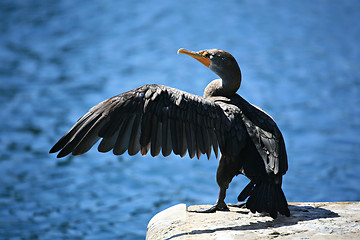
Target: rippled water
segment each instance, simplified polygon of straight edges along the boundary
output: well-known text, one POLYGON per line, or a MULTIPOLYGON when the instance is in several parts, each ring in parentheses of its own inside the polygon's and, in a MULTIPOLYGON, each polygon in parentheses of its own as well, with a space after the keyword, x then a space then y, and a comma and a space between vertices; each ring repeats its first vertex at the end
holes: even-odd
MULTIPOLYGON (((181 47, 196 50, 211 48, 220 48, 230 51, 237 59, 243 71, 243 83, 239 93, 251 102, 262 107, 274 117, 283 132, 287 145, 290 168, 284 179, 284 191, 289 201, 360 201, 359 177, 360 133, 360 29, 360 4, 357 0, 279 1, 197 1, 91 0, 84 2, 67 0, 59 1, 2 0, 0 4, 0 196, 0 239, 144 239, 147 222, 157 212, 178 203, 197 204, 213 204, 217 196, 215 177, 217 160, 203 158, 198 161, 174 156, 163 158, 116 156, 98 153, 94 150, 82 156, 59 159, 47 153, 50 148, 88 108, 109 97, 147 83, 164 84, 201 95, 206 84, 217 76, 192 59, 175 53, 181 47)), ((247 181, 244 177, 236 177, 230 188, 226 201, 233 202, 247 181)))

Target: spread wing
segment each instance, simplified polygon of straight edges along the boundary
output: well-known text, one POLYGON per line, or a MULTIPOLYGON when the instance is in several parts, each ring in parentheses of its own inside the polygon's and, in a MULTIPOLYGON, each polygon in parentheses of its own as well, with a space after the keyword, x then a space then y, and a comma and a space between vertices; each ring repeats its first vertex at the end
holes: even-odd
POLYGON ((240 96, 238 94, 235 101, 242 111, 241 116, 246 128, 249 135, 257 150, 264 162, 267 174, 271 173, 276 174, 280 173, 281 175, 285 174, 288 168, 288 164, 286 150, 284 140, 282 135, 274 120, 263 110, 249 103, 240 96))
MULTIPOLYGON (((172 152, 183 157, 188 152, 191 158, 205 154, 210 157, 212 147, 217 158, 218 148, 225 149, 226 137, 234 135, 231 125, 222 108, 213 101, 172 88, 160 85, 153 84, 143 86, 108 99, 91 108, 51 149, 50 153, 59 152, 58 157, 63 157, 69 154, 79 155, 88 151, 98 140, 102 138, 97 150, 101 152, 107 152, 111 150, 117 155, 123 154, 127 150, 129 155, 135 155, 140 151, 143 156, 150 150, 152 156, 156 156, 162 151, 163 156, 167 156, 172 152)), ((241 142, 242 139, 233 139, 233 142, 241 142)))

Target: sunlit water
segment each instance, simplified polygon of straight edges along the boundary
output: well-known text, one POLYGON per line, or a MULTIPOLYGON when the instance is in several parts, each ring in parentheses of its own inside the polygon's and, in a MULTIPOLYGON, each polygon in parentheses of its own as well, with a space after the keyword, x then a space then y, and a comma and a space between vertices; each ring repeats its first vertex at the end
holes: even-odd
MULTIPOLYGON (((204 156, 198 161, 172 155, 167 158, 116 156, 91 151, 83 156, 58 159, 47 153, 51 147, 87 109, 104 99, 147 83, 157 83, 167 85, 201 95, 206 83, 217 77, 202 65, 187 56, 176 54, 177 49, 182 47, 194 50, 217 48, 228 50, 236 57, 242 69, 243 83, 239 93, 249 101, 262 107, 275 118, 285 137, 289 160, 289 170, 284 179, 284 191, 289 201, 348 201, 360 200, 359 176, 360 134, 360 6, 358 1, 321 0, 317 1, 220 1, 111 1, 43 1, 1 0, 0 8, 0 239, 144 239, 147 223, 154 214, 177 203, 196 204, 211 204, 215 202, 218 190, 215 180, 217 161, 213 156, 208 162, 204 156)), ((248 180, 240 176, 235 178, 228 193, 227 202, 233 202, 248 180)))

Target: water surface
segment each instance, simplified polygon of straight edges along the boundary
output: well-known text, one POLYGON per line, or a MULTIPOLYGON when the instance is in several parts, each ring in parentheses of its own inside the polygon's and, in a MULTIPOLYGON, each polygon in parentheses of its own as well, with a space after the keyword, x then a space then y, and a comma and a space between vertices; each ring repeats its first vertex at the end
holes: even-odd
MULTIPOLYGON (((87 109, 107 98, 148 83, 163 84, 201 95, 206 84, 217 76, 191 58, 175 53, 181 47, 194 50, 217 48, 228 50, 236 57, 242 69, 243 81, 239 93, 250 102, 260 106, 274 117, 285 137, 289 160, 289 172, 285 175, 283 188, 289 201, 360 201, 359 177, 360 133, 360 29, 360 5, 357 0, 341 1, 330 0, 306 1, 224 1, 136 1, 90 0, 83 3, 69 0, 57 1, 37 1, 3 0, 0 4, 0 109, 0 239, 144 239, 147 223, 154 214, 177 203, 196 204, 211 204, 215 202, 218 190, 215 180, 217 161, 213 156, 208 162, 204 156, 199 161, 172 155, 167 158, 104 154, 92 150, 83 156, 58 159, 47 153, 51 147, 87 109)), ((226 201, 233 202, 248 180, 238 176, 230 186, 226 201)))

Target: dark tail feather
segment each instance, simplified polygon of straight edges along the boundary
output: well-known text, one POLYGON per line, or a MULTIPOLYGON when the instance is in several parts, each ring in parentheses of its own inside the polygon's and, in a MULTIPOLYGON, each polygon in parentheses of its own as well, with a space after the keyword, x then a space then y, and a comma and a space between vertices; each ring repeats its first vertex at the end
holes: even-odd
POLYGON ((239 201, 244 201, 248 197, 249 197, 246 203, 246 207, 253 213, 257 212, 262 213, 260 212, 265 212, 269 213, 271 217, 275 219, 277 216, 278 212, 288 217, 290 216, 290 213, 286 199, 280 185, 278 184, 271 183, 267 181, 260 181, 256 183, 252 180, 244 189, 239 195, 238 198, 239 201))
POLYGON ((252 192, 255 184, 253 180, 242 190, 243 191, 239 194, 238 199, 238 201, 245 201, 245 200, 252 192))

